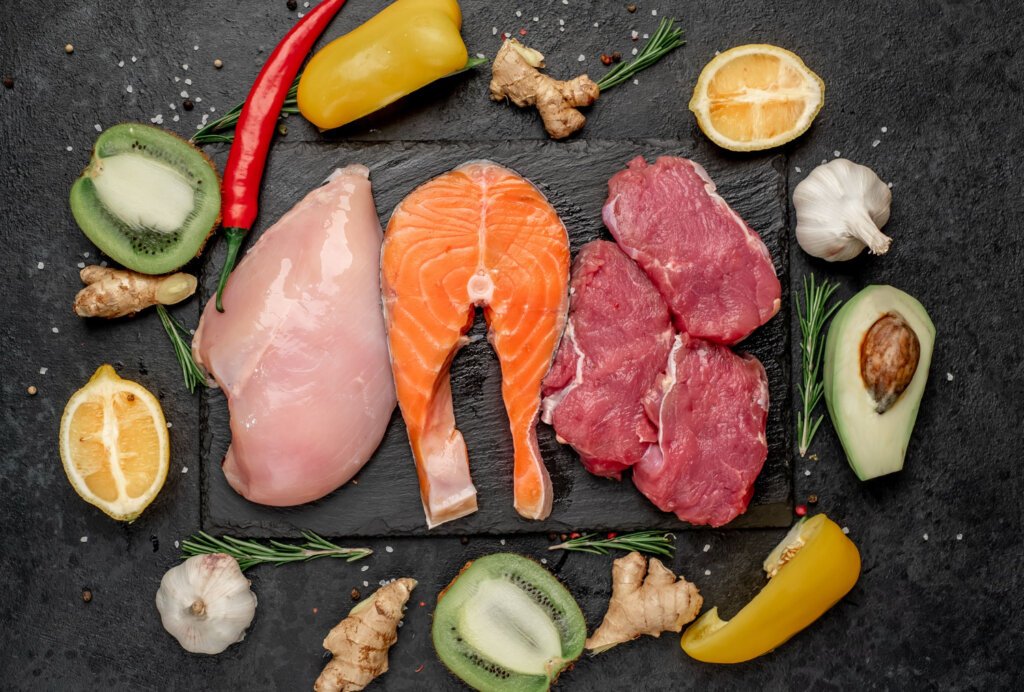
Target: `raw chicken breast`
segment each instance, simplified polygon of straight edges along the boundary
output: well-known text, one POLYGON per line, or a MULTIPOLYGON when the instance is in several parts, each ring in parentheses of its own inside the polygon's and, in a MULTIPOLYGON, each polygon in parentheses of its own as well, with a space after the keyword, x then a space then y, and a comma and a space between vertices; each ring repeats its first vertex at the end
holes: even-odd
POLYGON ((762 365, 756 358, 734 354, 729 348, 680 334, 676 338, 665 375, 646 401, 649 416, 659 424, 659 444, 650 446, 644 458, 633 467, 633 480, 640 491, 662 510, 674 512, 683 521, 717 527, 727 523, 745 511, 753 493, 753 484, 767 457, 765 430, 769 400, 767 378, 762 365))
POLYGON ((588 471, 597 475, 619 478, 621 471, 638 462, 652 443, 657 443, 657 429, 645 413, 642 400, 665 367, 674 336, 668 307, 648 278, 614 243, 599 240, 587 244, 579 251, 572 268, 569 321, 553 365, 544 382, 543 421, 553 425, 560 440, 573 446, 588 471))
POLYGON ((690 335, 723 344, 738 343, 779 311, 781 288, 768 252, 760 237, 717 195, 715 185, 700 164, 678 157, 660 157, 653 166, 638 156, 609 181, 609 196, 603 210, 604 222, 625 252, 647 273, 673 312, 676 329, 690 335))
POLYGON ((207 304, 193 342, 195 360, 213 376, 227 396, 231 418, 232 441, 222 468, 231 486, 252 502, 280 506, 296 505, 321 498, 351 479, 363 466, 379 444, 396 403, 380 303, 379 260, 382 233, 372 197, 368 168, 355 164, 334 173, 326 184, 313 191, 260 237, 234 271, 223 295, 224 314, 217 312, 212 301, 207 304))
POLYGON ((478 306, 483 307, 491 342, 501 363, 502 391, 514 445, 513 476, 515 510, 525 518, 544 519, 552 508, 551 482, 539 450, 535 428, 541 399, 541 382, 549 368, 565 323, 570 256, 566 228, 538 188, 514 172, 487 160, 467 163, 418 187, 399 204, 389 222, 381 259, 384 302, 395 383, 416 464, 427 523, 430 528, 476 511, 476 490, 470 478, 467 449, 462 434, 455 428, 449 370, 454 354, 464 343, 478 306))

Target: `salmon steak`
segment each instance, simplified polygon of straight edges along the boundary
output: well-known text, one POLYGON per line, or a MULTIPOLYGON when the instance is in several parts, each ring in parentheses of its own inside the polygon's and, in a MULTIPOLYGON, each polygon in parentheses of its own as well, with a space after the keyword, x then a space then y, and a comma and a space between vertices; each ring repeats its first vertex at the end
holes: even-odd
POLYGON ((519 515, 532 519, 546 519, 552 508, 552 486, 537 443, 536 426, 541 400, 541 383, 549 369, 566 320, 570 255, 567 232, 556 211, 533 184, 509 169, 488 161, 472 161, 425 183, 408 195, 396 208, 387 227, 381 257, 381 281, 389 350, 399 405, 404 418, 416 466, 427 524, 431 528, 477 510, 476 490, 471 479, 466 443, 455 425, 449 369, 457 350, 466 343, 478 306, 483 312, 502 372, 502 394, 509 421, 514 450, 513 469, 514 506, 519 515))

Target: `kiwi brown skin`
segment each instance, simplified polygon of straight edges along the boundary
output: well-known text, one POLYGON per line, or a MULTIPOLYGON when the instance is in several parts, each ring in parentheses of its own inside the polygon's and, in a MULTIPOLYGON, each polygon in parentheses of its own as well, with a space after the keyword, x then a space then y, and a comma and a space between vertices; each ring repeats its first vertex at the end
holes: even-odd
MULTIPOLYGON (((220 197, 221 177, 214 163, 206 153, 187 140, 172 132, 145 123, 125 122, 107 129, 96 141, 91 152, 90 160, 73 186, 71 193, 72 210, 83 232, 99 249, 121 264, 140 273, 161 274, 174 271, 201 254, 210 238, 219 226, 222 219, 220 197), (203 163, 202 173, 193 168, 195 161, 185 161, 179 168, 184 168, 189 181, 199 178, 199 184, 208 183, 203 189, 209 195, 215 195, 216 207, 214 216, 200 226, 180 229, 176 232, 189 231, 185 248, 193 251, 187 256, 178 256, 161 264, 158 260, 147 259, 124 248, 118 238, 119 229, 115 228, 111 231, 96 227, 96 212, 80 213, 79 209, 92 204, 102 209, 109 218, 110 214, 99 202, 92 198, 95 193, 77 189, 91 177, 98 158, 102 158, 99 153, 99 147, 116 134, 129 140, 136 136, 135 132, 142 132, 141 140, 149 139, 144 149, 158 149, 160 137, 175 141, 176 145, 189 149, 189 156, 203 163), (127 135, 118 131, 124 128, 132 128, 132 133, 127 135), (201 238, 195 231, 196 227, 206 229, 201 238), (146 138, 145 133, 155 133, 146 138)), ((173 159, 175 152, 166 157, 151 154, 152 158, 169 163, 168 159, 173 159)), ((196 207, 195 211, 209 215, 211 207, 196 207)))
MULTIPOLYGON (((583 636, 586 637, 586 624, 578 605, 566 586, 542 564, 532 558, 514 553, 496 553, 480 559, 507 556, 531 563, 539 570, 545 573, 567 593, 572 604, 577 610, 583 630, 583 636)), ((461 567, 455 577, 439 592, 437 600, 437 607, 441 606, 442 601, 451 589, 476 561, 471 559, 461 567)), ((584 650, 580 646, 580 650, 574 658, 564 660, 560 669, 547 682, 548 689, 555 684, 559 677, 567 671, 572 670, 584 650)), ((465 680, 438 654, 439 658, 452 675, 471 686, 469 682, 465 680)), ((433 626, 432 629, 432 640, 437 652, 438 645, 433 626)), ((435 607, 435 628, 437 623, 437 611, 435 607)))

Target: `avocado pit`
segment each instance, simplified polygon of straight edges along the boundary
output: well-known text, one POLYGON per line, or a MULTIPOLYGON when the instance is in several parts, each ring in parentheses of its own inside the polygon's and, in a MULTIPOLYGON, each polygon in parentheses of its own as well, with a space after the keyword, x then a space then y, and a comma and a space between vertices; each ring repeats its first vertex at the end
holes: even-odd
POLYGON ((898 312, 890 311, 881 316, 870 328, 865 335, 860 348, 860 365, 863 382, 876 404, 875 411, 881 415, 889 410, 907 388, 914 377, 920 358, 921 348, 918 336, 905 319, 898 312))

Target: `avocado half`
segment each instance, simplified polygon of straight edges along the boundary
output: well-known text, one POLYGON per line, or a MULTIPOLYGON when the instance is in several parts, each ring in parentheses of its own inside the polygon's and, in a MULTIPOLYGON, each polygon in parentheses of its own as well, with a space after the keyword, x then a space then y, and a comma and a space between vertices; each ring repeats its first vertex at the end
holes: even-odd
POLYGON ((829 413, 851 467, 862 481, 901 470, 927 381, 935 341, 935 328, 923 305, 907 293, 888 285, 871 285, 859 292, 836 313, 828 333, 824 357, 824 394, 829 413), (899 323, 904 331, 911 330, 920 348, 913 374, 894 400, 881 404, 873 395, 862 370, 862 357, 869 331, 883 318, 899 323))

